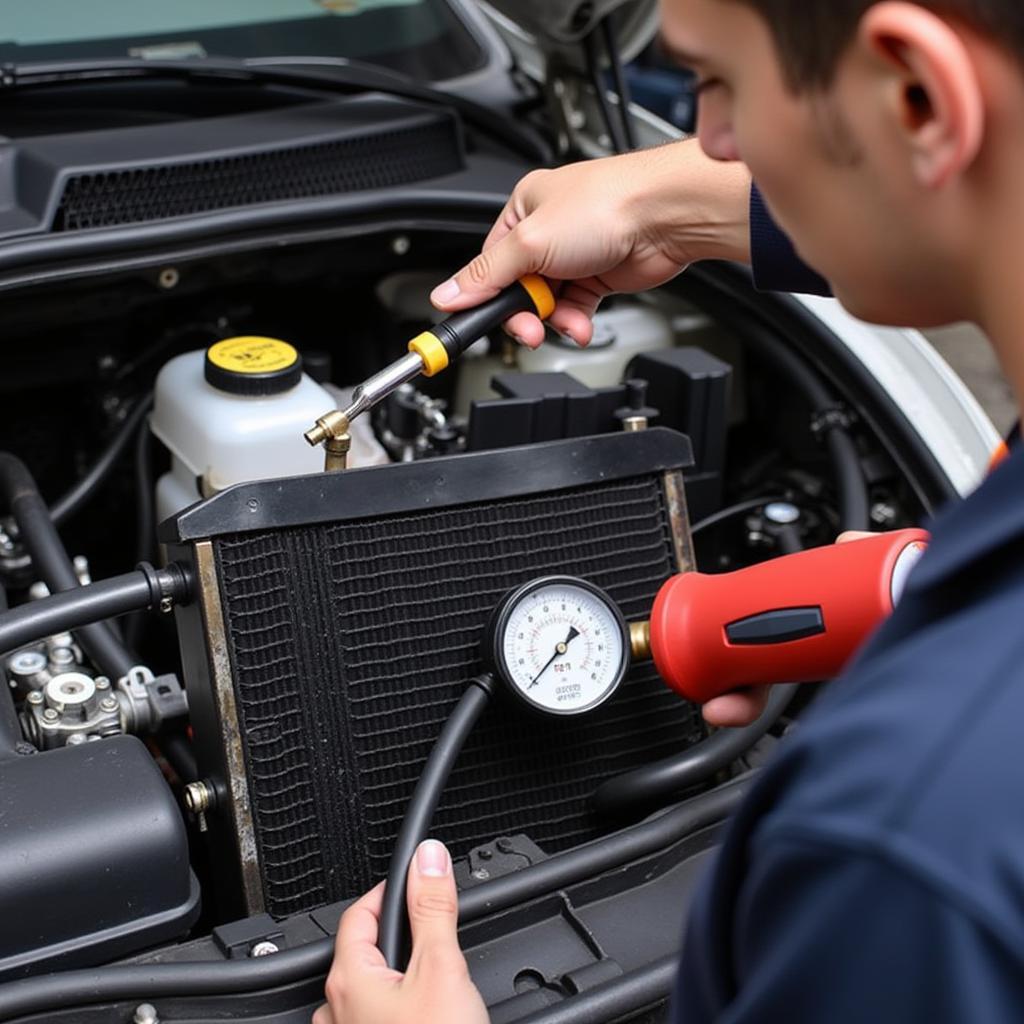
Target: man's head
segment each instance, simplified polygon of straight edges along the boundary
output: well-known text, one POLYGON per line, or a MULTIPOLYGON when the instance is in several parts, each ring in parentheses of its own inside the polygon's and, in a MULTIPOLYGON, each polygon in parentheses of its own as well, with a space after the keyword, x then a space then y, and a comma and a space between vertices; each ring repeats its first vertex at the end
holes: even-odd
POLYGON ((1024 165, 1024 2, 1014 0, 663 0, 665 38, 695 69, 702 84, 700 134, 705 149, 718 159, 745 159, 776 215, 804 257, 827 277, 850 310, 869 320, 927 326, 962 318, 980 318, 974 270, 992 246, 991 233, 1016 208, 1024 215, 1019 169, 1024 165))
MULTIPOLYGON (((805 0, 734 0, 758 12, 771 30, 781 63, 794 91, 826 87, 832 82, 840 57, 855 39, 861 18, 877 0, 830 0, 826 3, 816 3, 805 0)), ((1005 42, 1008 47, 1024 60, 1024 6, 1016 0, 915 0, 922 8, 956 18, 1005 42)))

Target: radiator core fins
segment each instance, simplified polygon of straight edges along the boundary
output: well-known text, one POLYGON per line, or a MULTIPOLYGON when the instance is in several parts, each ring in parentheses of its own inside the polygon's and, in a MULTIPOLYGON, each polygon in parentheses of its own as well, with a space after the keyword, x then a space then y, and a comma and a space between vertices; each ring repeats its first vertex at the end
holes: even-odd
MULTIPOLYGON (((215 546, 267 913, 289 915, 360 893, 383 877, 402 816, 431 746, 469 678, 481 670, 478 644, 491 609, 510 588, 542 574, 563 573, 581 576, 608 590, 628 618, 645 618, 660 586, 676 569, 661 476, 655 475, 431 512, 222 536, 215 546)), ((589 808, 588 799, 600 781, 687 748, 705 735, 698 710, 669 693, 647 664, 632 670, 616 697, 592 715, 573 721, 544 719, 503 700, 491 708, 458 762, 436 817, 434 832, 460 856, 472 846, 504 834, 524 832, 550 852, 572 847, 609 829, 589 808)))

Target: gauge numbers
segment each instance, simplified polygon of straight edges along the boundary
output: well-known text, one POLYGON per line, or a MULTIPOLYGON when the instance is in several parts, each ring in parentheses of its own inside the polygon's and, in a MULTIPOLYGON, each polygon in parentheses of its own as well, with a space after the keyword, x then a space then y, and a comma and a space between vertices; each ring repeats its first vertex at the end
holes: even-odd
POLYGON ((531 582, 508 595, 496 611, 489 642, 493 661, 502 677, 516 695, 535 708, 556 715, 575 715, 591 710, 609 698, 621 682, 628 664, 628 633, 619 609, 603 591, 584 581, 568 577, 548 577, 531 582))

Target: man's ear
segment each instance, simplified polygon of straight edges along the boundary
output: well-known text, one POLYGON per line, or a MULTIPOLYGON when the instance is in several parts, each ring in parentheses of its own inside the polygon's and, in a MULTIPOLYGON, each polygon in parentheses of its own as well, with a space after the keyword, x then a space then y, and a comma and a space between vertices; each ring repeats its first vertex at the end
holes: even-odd
POLYGON ((985 110, 982 88, 970 50, 953 23, 913 3, 887 0, 870 6, 859 26, 859 44, 881 62, 886 79, 882 93, 906 142, 913 162, 913 173, 922 186, 935 189, 942 187, 976 160, 984 136, 985 110))

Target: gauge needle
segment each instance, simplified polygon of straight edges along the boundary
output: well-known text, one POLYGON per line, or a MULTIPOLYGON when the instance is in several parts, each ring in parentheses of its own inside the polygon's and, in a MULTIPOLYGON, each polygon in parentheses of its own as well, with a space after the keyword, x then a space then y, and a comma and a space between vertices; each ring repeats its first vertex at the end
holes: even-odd
POLYGON ((554 653, 527 688, 533 688, 550 665, 560 656, 566 653, 568 646, 580 633, 575 627, 571 627, 564 641, 557 644, 554 653))

